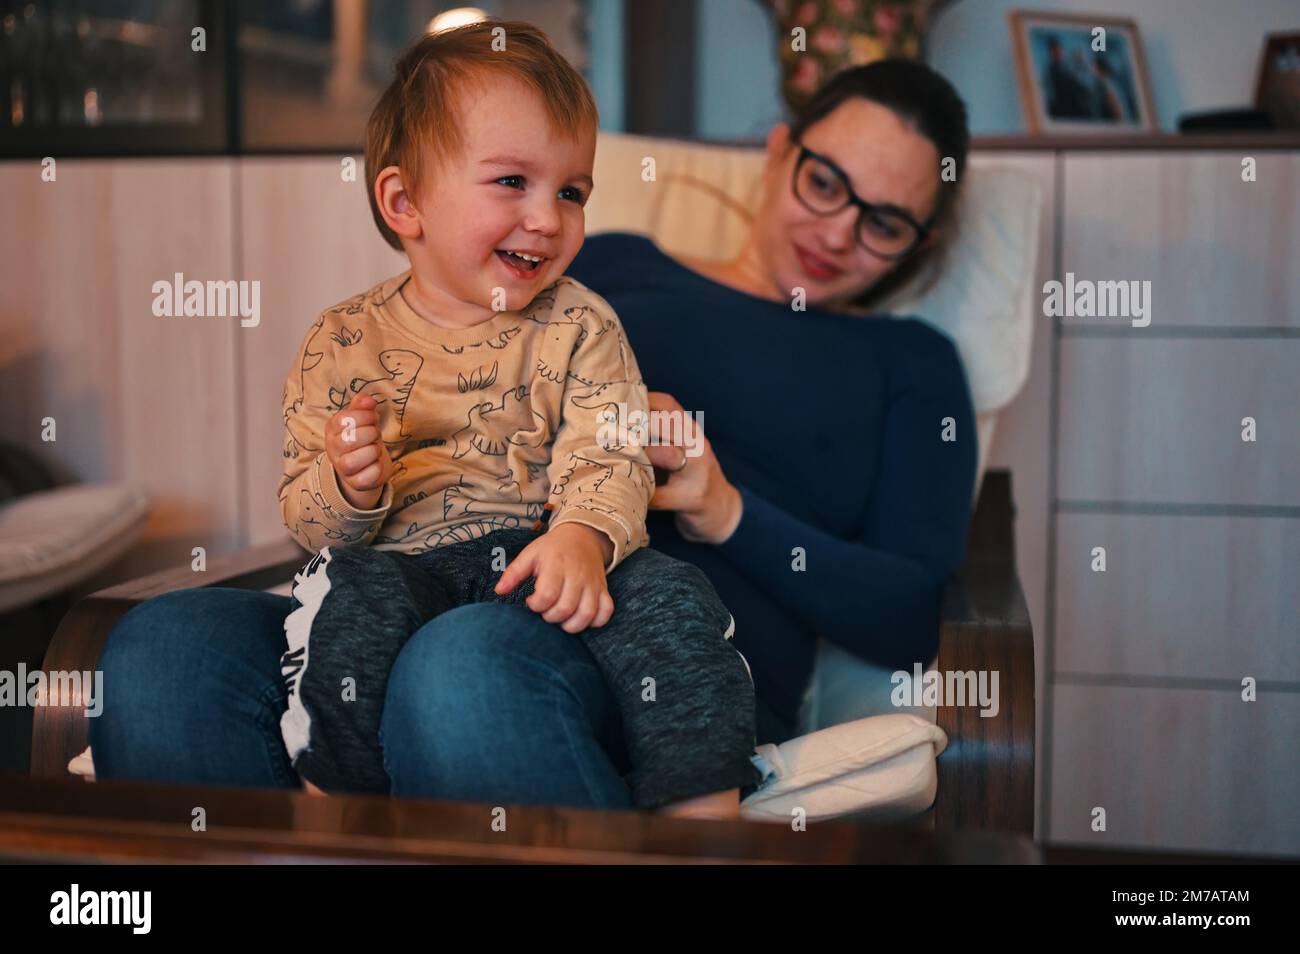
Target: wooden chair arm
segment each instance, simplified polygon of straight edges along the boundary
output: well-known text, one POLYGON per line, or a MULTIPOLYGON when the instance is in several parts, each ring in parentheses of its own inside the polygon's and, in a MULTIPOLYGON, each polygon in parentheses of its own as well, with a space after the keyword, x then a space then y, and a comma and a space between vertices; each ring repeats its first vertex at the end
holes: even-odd
POLYGON ((199 572, 187 566, 164 570, 98 591, 85 599, 124 600, 132 605, 165 593, 188 588, 217 586, 261 590, 285 582, 307 562, 311 555, 291 539, 244 550, 230 555, 212 558, 205 571, 199 572))
POLYGON ((1003 471, 987 472, 972 525, 965 566, 943 589, 938 667, 941 674, 957 671, 998 673, 997 715, 983 717, 979 705, 939 706, 936 721, 949 737, 949 746, 937 761, 938 785, 934 814, 936 829, 989 829, 1034 835, 1035 674, 1032 626, 1015 569, 1010 473, 1003 471))
MULTIPOLYGON (((168 592, 195 587, 219 586, 262 590, 286 581, 307 562, 308 555, 295 541, 287 540, 212 559, 204 572, 196 572, 188 566, 165 570, 95 592, 76 603, 58 625, 42 663, 44 671, 95 671, 104 643, 118 620, 136 604, 168 592)), ((87 728, 83 700, 74 696, 62 705, 42 705, 33 709, 32 776, 66 778, 68 762, 86 749, 87 728)))

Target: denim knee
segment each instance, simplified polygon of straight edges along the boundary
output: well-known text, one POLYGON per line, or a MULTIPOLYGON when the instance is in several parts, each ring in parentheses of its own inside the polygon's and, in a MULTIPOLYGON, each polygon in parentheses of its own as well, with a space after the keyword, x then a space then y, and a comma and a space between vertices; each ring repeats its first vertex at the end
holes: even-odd
POLYGON ((101 651, 98 668, 103 672, 107 695, 105 713, 124 714, 142 705, 154 704, 165 698, 176 699, 194 686, 181 675, 193 671, 203 652, 203 639, 193 623, 211 612, 213 601, 207 589, 186 589, 163 594, 133 606, 111 630, 101 651))
POLYGON ((417 630, 401 651, 389 677, 384 719, 390 730, 407 734, 434 731, 443 736, 449 732, 471 735, 499 731, 524 731, 528 728, 507 717, 537 688, 539 678, 561 683, 574 668, 586 665, 594 669, 594 663, 572 636, 561 646, 556 638, 528 638, 531 628, 550 626, 524 607, 479 602, 451 610, 417 630))
POLYGON ((97 666, 103 674, 103 707, 100 716, 89 720, 88 735, 98 776, 277 785, 295 783, 278 740, 277 720, 284 707, 278 657, 283 650, 283 620, 289 609, 289 598, 268 593, 216 587, 174 591, 140 603, 121 618, 108 636, 97 666))
POLYGON ((393 794, 457 800, 618 808, 628 806, 629 794, 601 744, 603 736, 617 731, 618 711, 589 652, 577 640, 520 605, 470 604, 446 612, 417 631, 403 649, 390 675, 380 734, 393 794))

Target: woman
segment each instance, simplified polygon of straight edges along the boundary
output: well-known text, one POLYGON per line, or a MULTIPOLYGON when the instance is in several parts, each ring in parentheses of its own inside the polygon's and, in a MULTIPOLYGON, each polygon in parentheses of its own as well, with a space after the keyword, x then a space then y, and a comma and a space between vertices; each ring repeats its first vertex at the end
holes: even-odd
MULTIPOLYGON (((613 235, 591 238, 569 272, 611 301, 628 334, 656 409, 703 412, 703 455, 689 459, 678 446, 650 447, 651 462, 670 474, 652 499, 651 545, 703 568, 736 618, 735 643, 749 662, 756 687, 759 743, 789 739, 820 635, 877 664, 910 670, 936 653, 939 586, 961 562, 976 462, 974 415, 957 352, 944 336, 915 321, 863 316, 871 302, 933 262, 951 218, 969 143, 963 104, 943 78, 918 63, 884 62, 841 73, 813 98, 790 128, 779 124, 768 138, 764 199, 740 255, 724 264, 672 259, 643 237, 613 235)), ((390 677, 381 734, 394 795, 479 801, 626 808, 631 806, 617 706, 582 643, 521 607, 471 604, 439 616, 411 637, 390 677)), ((288 598, 264 593, 202 588, 169 594, 135 607, 114 630, 101 658, 107 704, 89 734, 99 775, 223 784, 297 787, 278 727, 286 703, 279 667, 288 598)))

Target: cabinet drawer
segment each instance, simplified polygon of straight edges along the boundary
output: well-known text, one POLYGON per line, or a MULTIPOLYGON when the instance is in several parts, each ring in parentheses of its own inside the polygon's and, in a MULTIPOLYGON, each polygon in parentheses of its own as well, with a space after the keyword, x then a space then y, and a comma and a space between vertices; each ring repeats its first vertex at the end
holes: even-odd
MULTIPOLYGON (((1256 182, 1242 182, 1242 153, 1225 151, 1196 154, 1071 155, 1064 158, 1061 279, 1066 271, 1089 281, 1150 280, 1154 308, 1149 329, 1132 329, 1133 335, 1169 327, 1251 327, 1300 329, 1300 243, 1300 155, 1263 152, 1256 153, 1256 182)), ((1126 320, 1066 319, 1065 326, 1130 325, 1126 320)))
POLYGON ((1300 855, 1300 812, 1295 811, 1295 792, 1300 783, 1300 762, 1294 749, 1300 732, 1300 693, 1261 693, 1257 702, 1242 702, 1238 692, 1182 689, 1150 689, 1056 684, 1053 709, 1049 840, 1091 847, 1138 847, 1174 850, 1300 855), (1091 831, 1093 807, 1106 809, 1107 831, 1091 831))
POLYGON ((1138 333, 1120 338, 1064 338, 1060 343, 1059 388, 1059 500, 1300 506, 1300 416, 1297 412, 1300 371, 1300 340, 1143 338, 1138 333), (1243 442, 1241 419, 1250 416, 1256 420, 1256 442, 1243 442))
POLYGON ((1057 516, 1056 592, 1057 596, 1055 668, 1059 672, 1202 678, 1300 681, 1300 653, 1296 652, 1295 635, 1300 603, 1300 519, 1211 516, 1062 513, 1057 516), (1093 571, 1093 547, 1106 548, 1106 572, 1093 571))

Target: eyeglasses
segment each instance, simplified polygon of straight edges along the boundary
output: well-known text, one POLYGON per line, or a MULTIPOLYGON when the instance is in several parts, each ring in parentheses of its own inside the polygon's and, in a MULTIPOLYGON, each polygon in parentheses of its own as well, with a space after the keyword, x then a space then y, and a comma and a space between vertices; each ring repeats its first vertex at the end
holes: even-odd
POLYGON ((798 143, 800 152, 794 168, 792 187, 794 194, 805 208, 820 216, 833 215, 849 205, 855 205, 859 212, 855 231, 858 243, 877 256, 892 261, 905 258, 926 240, 930 233, 929 224, 918 223, 906 210, 890 204, 872 204, 861 199, 853 192, 846 174, 831 160, 798 143))

